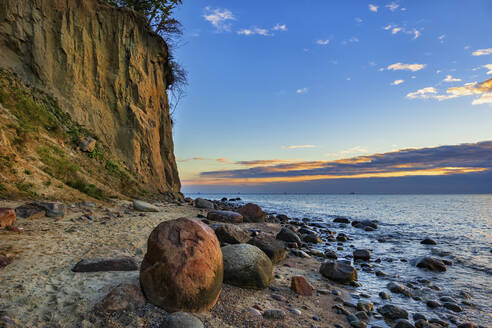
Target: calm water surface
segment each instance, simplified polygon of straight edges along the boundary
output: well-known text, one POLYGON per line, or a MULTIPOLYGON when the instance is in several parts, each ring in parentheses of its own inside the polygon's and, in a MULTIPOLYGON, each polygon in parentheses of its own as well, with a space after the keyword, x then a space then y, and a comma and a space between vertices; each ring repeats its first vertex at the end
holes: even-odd
MULTIPOLYGON (((332 225, 339 232, 345 232, 354 238, 353 246, 371 249, 373 259, 380 258, 384 260, 379 264, 374 264, 375 268, 392 275, 398 274, 398 279, 376 277, 373 273, 369 273, 359 270, 359 279, 363 286, 356 291, 371 294, 374 302, 387 302, 401 306, 411 312, 423 312, 428 318, 437 317, 449 320, 449 316, 454 316, 460 321, 470 320, 487 327, 492 327, 492 195, 345 195, 295 194, 243 194, 239 195, 205 194, 193 194, 192 197, 219 199, 223 197, 241 197, 243 202, 254 202, 268 212, 283 213, 290 217, 309 218, 331 223, 334 216, 345 216, 355 219, 368 219, 380 221, 379 228, 376 232, 365 232, 350 226, 332 225), (442 290, 425 288, 420 292, 424 299, 431 299, 446 295, 454 297, 460 304, 463 300, 459 295, 460 291, 466 291, 472 295, 471 306, 464 306, 465 312, 457 314, 445 309, 429 310, 423 301, 417 301, 396 295, 389 301, 382 301, 378 296, 379 291, 386 290, 385 286, 391 279, 403 283, 415 282, 419 278, 427 279, 442 290), (447 259, 454 263, 443 273, 433 273, 416 268, 411 261, 422 255, 430 255, 447 259), (425 237, 431 237, 439 243, 435 246, 420 245, 420 240, 425 237), (378 243, 377 238, 384 238, 388 242, 378 243), (401 259, 410 261, 403 263, 401 259)), ((352 253, 353 248, 345 247, 344 251, 336 251, 340 259, 352 253)), ((335 243, 327 243, 320 247, 336 249, 335 243)))

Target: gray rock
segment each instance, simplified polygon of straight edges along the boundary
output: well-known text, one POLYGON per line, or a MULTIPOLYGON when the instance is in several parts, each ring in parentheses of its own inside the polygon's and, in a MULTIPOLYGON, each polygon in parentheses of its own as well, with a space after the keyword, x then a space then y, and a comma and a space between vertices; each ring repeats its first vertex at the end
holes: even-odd
POLYGON ((432 271, 442 272, 446 271, 446 266, 442 260, 435 258, 427 256, 426 256, 418 259, 417 258, 416 266, 420 268, 424 268, 429 270, 432 271))
POLYGON ((46 210, 42 207, 34 203, 28 203, 30 204, 25 204, 15 208, 15 210, 17 218, 30 219, 38 219, 44 217, 46 214, 46 210))
POLYGON ((435 300, 428 300, 426 303, 427 306, 431 308, 435 308, 443 306, 442 305, 441 303, 435 300))
POLYGON ((357 310, 361 311, 370 312, 374 311, 374 305, 372 302, 368 301, 362 301, 364 300, 360 301, 359 301, 357 305, 357 310))
POLYGON ((363 311, 359 311, 355 313, 355 315, 358 319, 362 321, 367 322, 369 321, 369 317, 367 313, 368 312, 363 311))
POLYGON ((365 249, 356 249, 355 251, 354 249, 353 256, 354 260, 360 260, 367 261, 369 260, 371 255, 369 250, 365 249))
POLYGON ((313 243, 322 243, 322 239, 316 235, 314 234, 304 234, 303 236, 302 234, 302 239, 304 242, 313 243))
POLYGON ((462 312, 463 310, 463 308, 457 304, 453 302, 444 302, 443 305, 446 308, 454 312, 462 312))
POLYGON ((263 317, 270 320, 281 320, 285 318, 286 316, 285 312, 283 310, 279 309, 271 309, 264 311, 263 316, 263 317))
POLYGON ((293 242, 300 243, 301 241, 300 237, 293 231, 285 227, 281 229, 281 231, 277 234, 276 239, 278 239, 287 242, 293 242))
POLYGON ((292 254, 294 254, 296 256, 304 258, 310 258, 311 256, 305 252, 301 250, 297 249, 291 249, 292 254))
POLYGON ((408 319, 408 312, 405 310, 397 306, 390 304, 388 304, 378 308, 378 312, 385 318, 393 320, 400 319, 408 319))
POLYGON ((323 251, 316 249, 310 249, 309 252, 310 255, 315 256, 321 257, 325 257, 325 253, 323 251))
POLYGON ((351 221, 347 218, 343 217, 338 217, 333 220, 334 223, 338 223, 349 224, 350 222, 351 221))
POLYGON ((214 209, 214 205, 211 201, 201 198, 196 198, 194 202, 195 207, 199 208, 208 209, 214 209))
POLYGON ((420 319, 415 321, 415 327, 418 328, 425 328, 429 327, 429 325, 428 321, 423 319, 420 319))
POLYGON ((136 258, 124 256, 126 257, 108 258, 96 258, 84 259, 78 262, 72 269, 73 272, 95 272, 118 271, 133 271, 138 270, 138 265, 135 259, 136 258))
POLYGON ((224 267, 224 282, 238 287, 250 289, 263 289, 268 287, 273 278, 273 264, 266 254, 257 247, 249 244, 239 244, 235 245, 230 245, 222 248, 224 267))
POLYGON ((391 295, 383 291, 379 293, 379 295, 382 299, 386 300, 391 298, 391 295))
POLYGON ((437 242, 434 240, 430 238, 426 238, 424 239, 419 243, 426 245, 437 245, 437 242))
POLYGON ((404 319, 400 319, 396 320, 394 326, 393 324, 393 328, 415 328, 408 320, 404 319))
POLYGON ((327 249, 326 251, 325 249, 325 254, 324 254, 326 258, 333 259, 337 260, 336 259, 338 258, 336 252, 332 250, 327 249))
POLYGON ((204 326, 200 319, 189 313, 181 312, 176 312, 171 314, 167 317, 163 323, 162 327, 165 328, 204 328, 204 326))
POLYGON ((143 212, 159 212, 159 209, 155 206, 149 203, 143 201, 135 200, 133 202, 133 206, 135 209, 135 210, 143 212))
POLYGON ((46 215, 47 217, 56 218, 61 218, 65 216, 67 209, 65 204, 58 202, 39 202, 34 204, 38 205, 46 210, 46 215))
POLYGON ((295 308, 290 308, 289 311, 294 314, 297 315, 301 315, 302 313, 299 309, 295 308))
POLYGON ((84 152, 93 152, 95 148, 97 143, 96 140, 90 137, 84 137, 79 140, 79 145, 80 149, 84 152))
POLYGON ((325 277, 334 281, 345 283, 349 283, 353 281, 357 281, 357 270, 349 264, 339 261, 325 261, 320 268, 320 273, 325 277))
POLYGON ((387 287, 391 292, 395 293, 404 294, 406 290, 406 287, 399 283, 393 282, 391 282, 387 284, 387 287))
POLYGON ((248 242, 251 238, 249 234, 238 227, 234 225, 228 224, 221 224, 213 228, 218 239, 221 243, 236 244, 244 243, 248 242))
POLYGON ((264 234, 261 234, 251 239, 248 243, 257 247, 260 249, 269 257, 273 264, 278 264, 286 258, 286 248, 283 242, 274 238, 264 234))
POLYGON ((225 211, 220 210, 216 211, 211 211, 207 213, 207 219, 215 221, 223 222, 228 223, 242 223, 243 221, 243 216, 240 214, 236 212, 232 211, 225 211))
POLYGON ((416 313, 412 316, 414 320, 415 321, 422 320, 422 319, 426 321, 427 321, 427 319, 425 315, 420 313, 416 313))

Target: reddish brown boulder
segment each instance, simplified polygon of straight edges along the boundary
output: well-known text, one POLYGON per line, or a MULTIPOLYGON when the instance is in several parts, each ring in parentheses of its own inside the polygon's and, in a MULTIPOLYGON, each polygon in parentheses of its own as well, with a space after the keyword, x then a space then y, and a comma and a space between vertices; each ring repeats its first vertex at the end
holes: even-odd
POLYGON ((10 208, 0 208, 0 227, 5 227, 12 226, 14 223, 16 219, 16 214, 14 209, 10 208))
POLYGON ((153 230, 148 239, 148 250, 141 265, 140 274, 140 280, 143 291, 146 297, 151 303, 164 309, 169 312, 200 312, 207 311, 213 307, 217 301, 222 288, 223 274, 223 260, 219 242, 213 230, 201 221, 185 218, 180 218, 176 220, 162 222, 153 230))
POLYGON ((99 312, 105 312, 134 311, 143 306, 146 302, 140 287, 133 284, 123 283, 111 290, 109 294, 105 296, 103 300, 95 306, 95 310, 99 312))
POLYGON ((312 296, 314 291, 314 287, 307 281, 305 277, 301 276, 294 276, 291 281, 291 289, 296 293, 303 296, 312 296))
POLYGON ((258 205, 250 203, 249 203, 244 206, 238 209, 237 211, 242 215, 245 222, 256 222, 254 223, 262 222, 260 223, 265 222, 266 215, 263 211, 258 205))

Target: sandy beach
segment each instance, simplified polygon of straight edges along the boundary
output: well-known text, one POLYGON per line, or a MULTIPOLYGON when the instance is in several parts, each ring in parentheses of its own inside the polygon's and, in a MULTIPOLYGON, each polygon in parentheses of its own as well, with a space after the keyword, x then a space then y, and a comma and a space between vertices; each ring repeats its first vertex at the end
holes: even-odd
MULTIPOLYGON (((76 263, 84 258, 102 257, 106 258, 121 255, 134 256, 139 263, 145 254, 147 238, 154 227, 162 221, 185 217, 193 218, 206 212, 187 205, 180 205, 173 203, 156 203, 160 211, 156 213, 143 213, 134 211, 129 201, 116 201, 112 204, 100 205, 95 203, 69 204, 68 214, 60 220, 46 217, 38 219, 18 219, 16 225, 25 231, 21 234, 0 229, 0 254, 12 259, 12 263, 0 270, 0 284, 2 291, 0 307, 9 317, 18 321, 22 327, 158 327, 167 313, 148 303, 141 312, 106 317, 95 315, 92 309, 111 289, 123 282, 139 284, 139 271, 122 272, 75 273, 71 270, 76 263), (92 220, 79 218, 84 215, 90 215, 92 220)), ((288 255, 287 259, 274 268, 275 277, 269 288, 260 291, 242 289, 224 284, 218 303, 209 313, 197 314, 207 327, 287 327, 326 326, 338 322, 345 326, 345 319, 332 311, 335 296, 330 293, 335 287, 319 274, 319 261, 312 258, 306 259, 288 255), (324 294, 317 292, 313 297, 306 297, 295 294, 290 288, 290 281, 293 275, 304 275, 317 290, 323 290, 324 294), (269 309, 283 309, 287 315, 284 320, 276 321, 267 320, 250 312, 252 306, 262 311, 269 309), (300 315, 289 312, 292 307, 301 311, 300 315), (273 299, 273 294, 282 296, 273 299)), ((247 223, 238 225, 245 230, 253 228, 272 235, 280 230, 280 224, 259 224, 247 223)), ((25 202, 1 202, 0 207, 17 207, 25 202)), ((344 290, 340 285, 335 289, 344 290)))

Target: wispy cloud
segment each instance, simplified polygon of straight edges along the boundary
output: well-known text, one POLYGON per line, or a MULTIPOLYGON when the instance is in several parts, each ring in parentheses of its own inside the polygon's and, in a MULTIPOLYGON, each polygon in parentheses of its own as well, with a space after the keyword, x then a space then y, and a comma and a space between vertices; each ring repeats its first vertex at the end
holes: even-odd
POLYGON ((308 92, 310 90, 306 87, 298 89, 296 91, 297 94, 304 94, 308 92))
POLYGON ((359 42, 359 38, 355 37, 351 37, 350 39, 342 41, 342 42, 343 45, 347 45, 349 43, 357 43, 359 42))
POLYGON ((215 184, 225 185, 248 184, 263 184, 275 182, 295 182, 334 179, 379 178, 419 176, 438 176, 486 172, 492 170, 492 141, 485 142, 417 149, 406 149, 384 153, 347 158, 338 160, 324 161, 309 161, 274 164, 267 162, 265 166, 258 162, 248 168, 241 169, 201 172, 199 180, 189 181, 184 181, 185 184, 202 184, 206 185, 215 184))
POLYGON ((378 10, 379 6, 371 4, 369 4, 369 10, 372 12, 378 12, 378 10))
POLYGON ((320 39, 316 41, 316 44, 324 46, 329 44, 330 42, 330 40, 329 39, 325 39, 325 40, 320 39))
POLYGON ((397 4, 396 2, 392 2, 384 6, 387 8, 391 11, 393 12, 397 10, 399 8, 399 4, 397 4))
POLYGON ((357 23, 362 23, 363 21, 361 18, 357 17, 354 19, 357 23))
POLYGON ((437 90, 433 87, 425 87, 414 92, 408 93, 406 96, 407 98, 412 99, 416 99, 418 98, 423 99, 427 99, 432 97, 432 95, 437 94, 437 90))
POLYGON ((439 36, 438 39, 440 43, 444 43, 446 38, 446 34, 443 34, 439 36))
POLYGON ((457 82, 462 81, 461 79, 452 77, 451 75, 447 75, 445 79, 444 78, 443 82, 457 82))
POLYGON ((486 68, 488 70, 487 75, 492 75, 492 64, 487 64, 482 67, 486 68))
POLYGON ((211 23, 215 27, 217 32, 231 31, 231 21, 236 20, 236 19, 230 10, 218 8, 214 9, 210 7, 205 7, 205 12, 203 16, 205 20, 211 23))
POLYGON ((275 31, 287 31, 287 26, 284 24, 276 24, 272 29, 275 31))
POLYGON ((409 29, 405 27, 396 25, 394 24, 389 24, 385 26, 384 25, 383 29, 389 31, 391 31, 392 35, 396 35, 400 32, 405 33, 403 34, 413 35, 413 39, 418 39, 421 35, 421 31, 415 28, 411 28, 409 29))
POLYGON ((273 34, 267 29, 256 27, 251 27, 253 28, 246 29, 242 29, 236 32, 238 33, 236 34, 249 36, 252 35, 271 36, 273 36, 273 34))
POLYGON ((475 56, 481 56, 488 55, 492 54, 492 48, 488 48, 486 49, 479 49, 473 52, 472 55, 475 56))
POLYGON ((287 149, 302 149, 311 148, 315 148, 318 146, 312 145, 290 145, 288 146, 282 146, 282 148, 287 149))
POLYGON ((365 154, 369 152, 367 149, 361 146, 356 146, 346 149, 342 150, 336 153, 332 153, 326 154, 326 156, 333 157, 345 157, 351 155, 365 154))
POLYGON ((412 72, 418 71, 426 67, 426 65, 424 64, 406 64, 399 62, 388 66, 387 69, 390 70, 405 70, 414 71, 412 72))
POLYGON ((391 85, 396 86, 401 84, 404 83, 404 80, 398 79, 400 80, 396 80, 391 83, 391 85))

